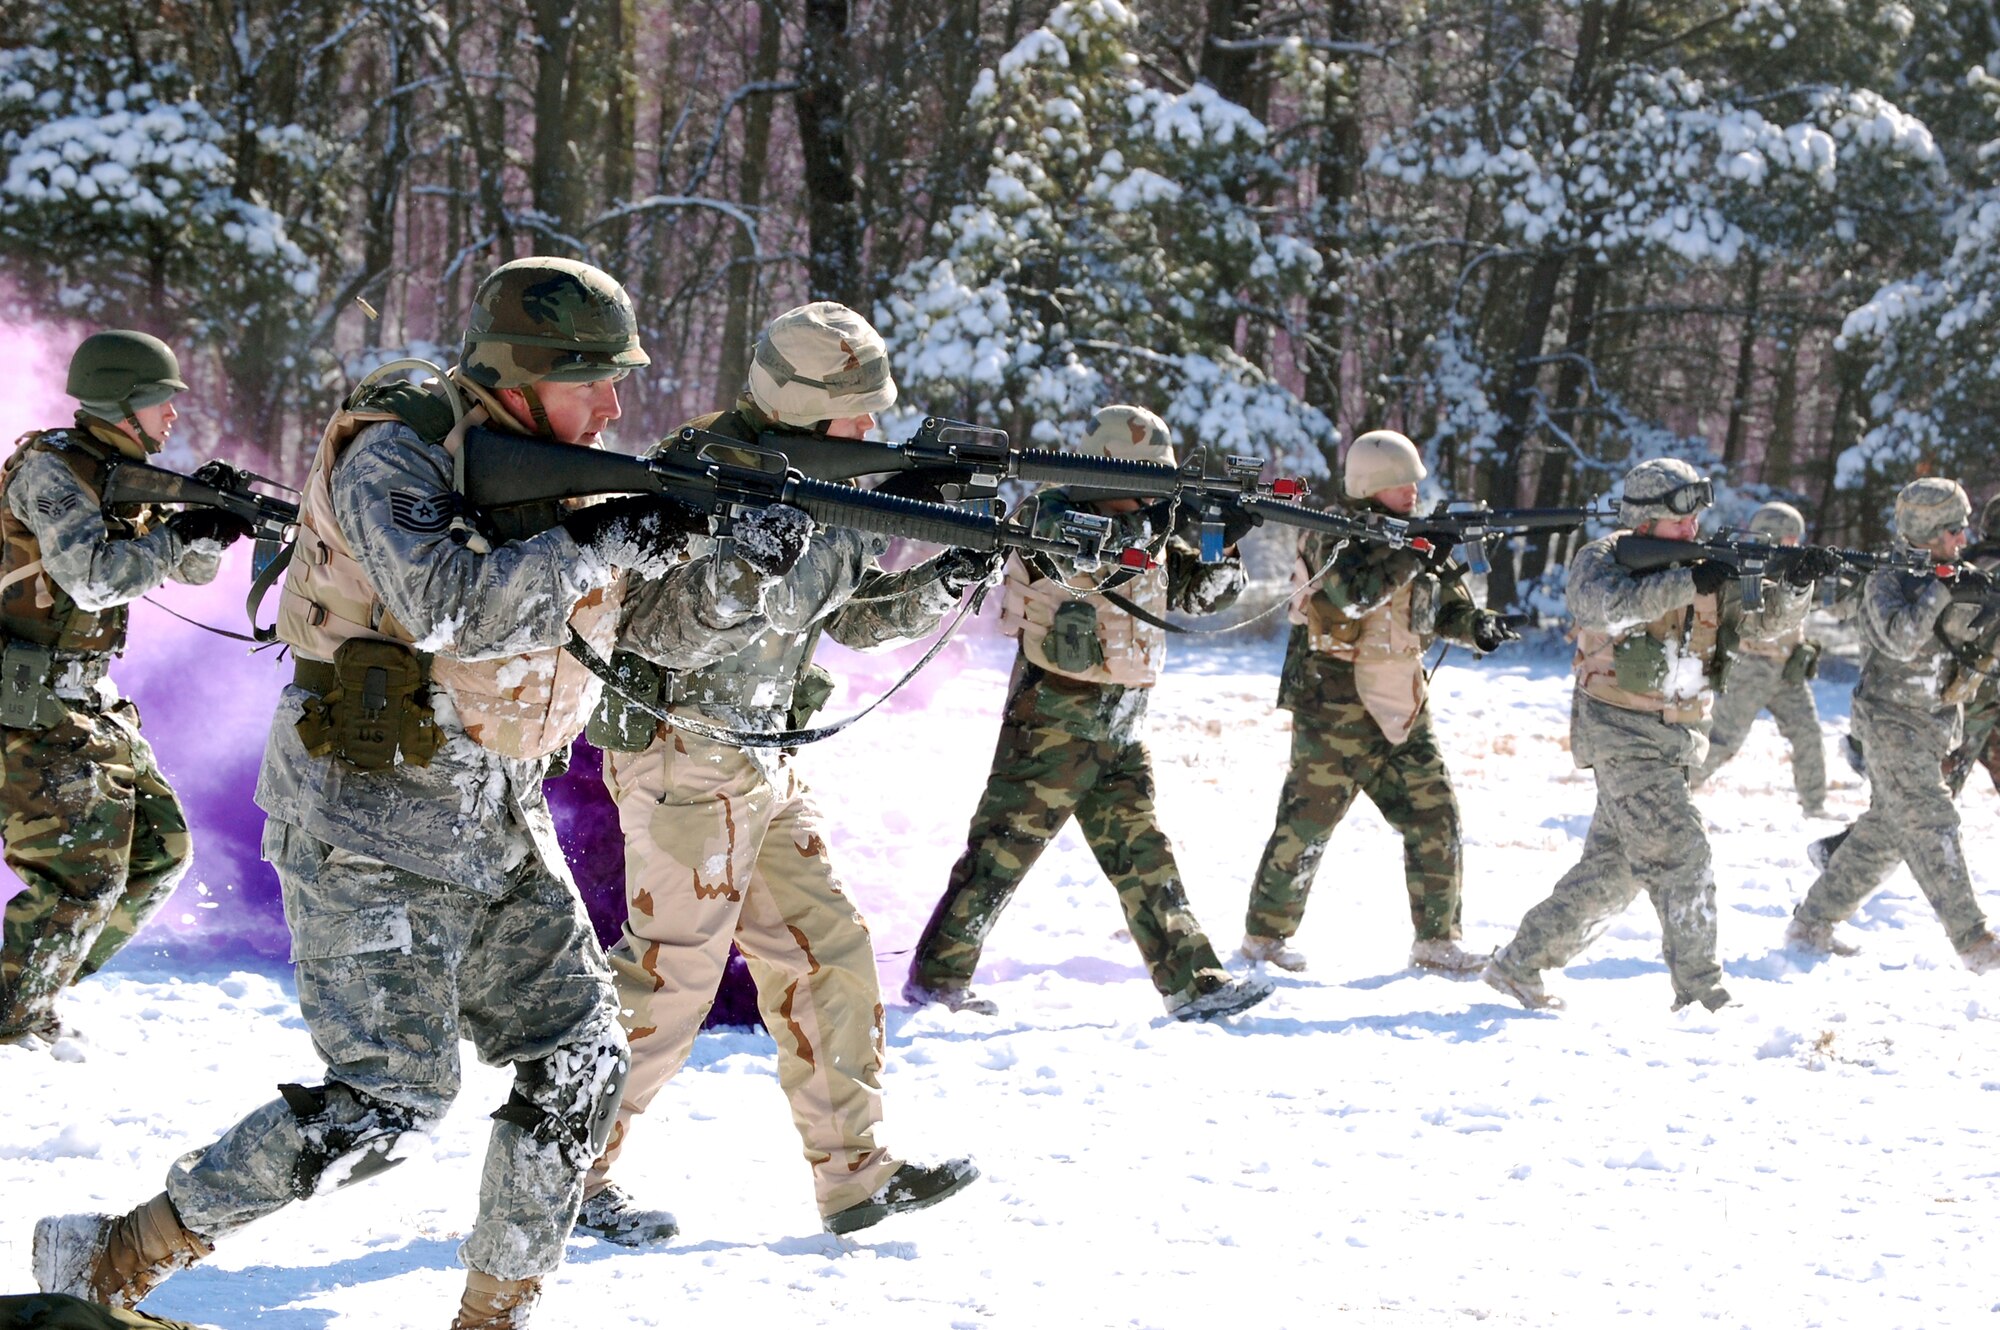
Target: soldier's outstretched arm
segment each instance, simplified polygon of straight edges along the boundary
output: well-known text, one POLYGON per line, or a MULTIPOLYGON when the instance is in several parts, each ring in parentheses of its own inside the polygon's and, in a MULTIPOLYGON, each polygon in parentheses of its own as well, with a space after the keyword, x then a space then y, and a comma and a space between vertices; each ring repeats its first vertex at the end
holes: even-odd
POLYGON ((93 612, 128 603, 159 587, 188 555, 191 546, 164 522, 142 537, 123 539, 111 537, 97 500, 60 456, 36 449, 21 461, 6 491, 12 512, 29 527, 39 542, 45 571, 82 609, 93 612))
POLYGON ((1465 569, 1454 560, 1441 571, 1439 577, 1439 594, 1435 623, 1436 631, 1440 637, 1463 646, 1478 647, 1475 631, 1482 612, 1464 579, 1465 569))
POLYGON ((838 527, 821 528, 794 567, 766 591, 764 613, 775 630, 792 635, 804 631, 825 614, 829 605, 838 605, 854 594, 876 557, 888 547, 886 537, 838 527))
POLYGON ((1568 568, 1567 607, 1578 626, 1598 631, 1612 631, 1649 622, 1674 609, 1692 605, 1697 597, 1692 573, 1688 568, 1670 568, 1637 576, 1620 565, 1609 545, 1592 543, 1579 550, 1568 568))
POLYGON ((1395 549, 1372 542, 1356 540, 1350 542, 1336 555, 1332 567, 1315 592, 1345 617, 1359 619, 1379 608, 1422 570, 1424 556, 1410 549, 1395 549))
POLYGON ((446 652, 462 660, 477 660, 560 646, 568 640, 570 615, 578 599, 611 583, 615 570, 558 526, 522 541, 502 543, 481 554, 453 540, 447 524, 453 496, 444 452, 425 446, 407 426, 387 422, 365 430, 340 458, 332 478, 332 501, 339 527, 388 609, 415 638, 418 649, 446 652))
POLYGON ((761 613, 763 594, 768 591, 754 573, 735 560, 725 559, 709 549, 658 578, 632 578, 626 591, 619 646, 669 670, 684 671, 701 669, 741 650, 770 628, 770 620, 761 613))
POLYGON ((1202 564, 1197 550, 1173 539, 1167 546, 1169 606, 1180 612, 1199 615, 1219 612, 1235 602, 1247 584, 1247 577, 1240 554, 1233 551, 1215 564, 1202 564))
POLYGON ((872 566, 862 573, 853 597, 828 619, 827 634, 844 646, 864 650, 897 645, 925 636, 934 630, 958 599, 941 584, 935 562, 947 556, 942 554, 906 569, 891 573, 872 566))
POLYGON ((1860 613, 1875 644, 1893 658, 1906 661, 1934 648, 1934 631, 1940 616, 1951 603, 1951 588, 1941 580, 1930 579, 1918 584, 1919 588, 1914 596, 1905 590, 1904 577, 1895 570, 1884 569, 1870 574, 1862 589, 1860 613))

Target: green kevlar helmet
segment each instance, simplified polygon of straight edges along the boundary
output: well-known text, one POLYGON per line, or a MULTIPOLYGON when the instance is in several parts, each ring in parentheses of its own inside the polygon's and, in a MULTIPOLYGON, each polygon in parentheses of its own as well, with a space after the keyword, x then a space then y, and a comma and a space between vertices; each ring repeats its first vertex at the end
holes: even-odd
POLYGON ((625 288, 601 269, 577 261, 550 256, 511 261, 492 272, 478 287, 463 341, 459 369, 473 382, 487 389, 519 389, 543 382, 585 382, 623 377, 628 371, 651 363, 641 346, 634 309, 625 288))
MULTIPOLYGON (((180 377, 177 358, 172 349, 157 337, 134 330, 108 330, 91 335, 78 346, 69 364, 66 390, 87 413, 114 424, 131 422, 137 430, 136 411, 160 404, 189 387, 180 377)), ((140 429, 141 440, 151 452, 158 452, 162 444, 140 429)))

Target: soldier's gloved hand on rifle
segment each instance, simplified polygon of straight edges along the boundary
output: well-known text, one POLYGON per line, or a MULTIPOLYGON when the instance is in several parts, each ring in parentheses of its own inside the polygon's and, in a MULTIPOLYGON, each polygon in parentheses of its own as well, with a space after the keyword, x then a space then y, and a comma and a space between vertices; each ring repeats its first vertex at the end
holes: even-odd
POLYGON ((1704 595, 1717 595, 1737 574, 1735 569, 1725 562, 1710 559, 1701 561, 1693 565, 1690 570, 1697 593, 1704 595))
POLYGON ((573 510, 564 516, 561 523, 577 544, 612 566, 628 570, 642 577, 659 577, 671 568, 686 550, 691 530, 707 528, 705 518, 658 498, 634 495, 615 498, 573 510))
POLYGON ((1491 610, 1482 610, 1477 613, 1472 626, 1472 636, 1475 647, 1482 654, 1491 653, 1506 642, 1521 640, 1521 634, 1504 620, 1503 616, 1491 610))
POLYGON ((789 573, 804 554, 815 528, 814 519, 803 510, 786 504, 772 504, 750 511, 734 519, 730 531, 734 541, 736 557, 754 571, 766 577, 777 578, 789 573))
POLYGON ((1820 580, 1835 576, 1845 565, 1839 556, 1831 550, 1805 546, 1790 556, 1784 568, 1783 579, 1790 587, 1801 588, 1810 587, 1820 580))
POLYGON ((193 508, 172 513, 166 520, 168 527, 185 542, 209 541, 224 549, 237 540, 251 534, 253 529, 249 523, 231 513, 212 508, 193 508))
POLYGON ((191 475, 192 479, 217 489, 229 490, 243 487, 245 475, 240 469, 221 459, 214 459, 197 468, 191 475))
POLYGON ((1953 573, 1950 580, 1951 598, 1954 603, 1974 603, 1983 602, 1993 596, 1996 590, 1996 584, 1993 577, 1974 563, 1953 564, 1953 573))
POLYGON ((950 595, 956 598, 972 587, 994 585, 999 581, 1006 558, 1006 550, 987 552, 964 548, 954 548, 937 557, 932 566, 937 575, 938 584, 950 595))

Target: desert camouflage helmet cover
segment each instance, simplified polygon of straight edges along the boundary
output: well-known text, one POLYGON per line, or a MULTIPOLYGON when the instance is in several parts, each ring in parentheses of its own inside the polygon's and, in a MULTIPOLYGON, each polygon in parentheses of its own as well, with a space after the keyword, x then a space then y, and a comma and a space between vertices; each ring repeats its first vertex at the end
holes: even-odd
POLYGON ((1956 481, 1940 477, 1927 477, 1910 482, 1899 492, 1895 505, 1895 523, 1899 537, 1911 547, 1926 546, 1950 528, 1967 524, 1971 514, 1970 500, 1962 486, 1956 481))
POLYGON ((173 350, 157 337, 133 330, 107 330, 87 337, 74 352, 68 368, 66 391, 92 414, 114 422, 124 420, 128 412, 156 405, 188 387, 180 377, 177 359, 173 350))
POLYGON ((1420 481, 1429 475, 1416 446, 1407 436, 1392 430, 1375 430, 1360 435, 1351 442, 1343 463, 1343 487, 1348 498, 1359 499, 1420 481))
POLYGON ((632 302, 622 286, 601 269, 574 260, 536 256, 504 264, 485 279, 476 292, 461 351, 460 372, 487 389, 519 388, 541 382, 584 382, 621 377, 631 369, 649 365, 650 359, 641 347, 632 302))
POLYGON ((1806 528, 1804 517, 1797 508, 1784 502, 1774 501, 1762 505, 1750 518, 1748 528, 1751 533, 1777 542, 1788 538, 1804 540, 1806 528))
POLYGON ((1683 487, 1701 483, 1704 478, 1691 463, 1675 458, 1653 458, 1639 464, 1626 473, 1623 482, 1619 510, 1620 526, 1636 530, 1647 522, 1678 516, 1666 506, 1666 497, 1683 487))
POLYGON ((1160 416, 1142 407, 1120 404, 1103 407, 1094 413, 1090 429, 1080 441, 1077 451, 1085 455, 1158 463, 1177 464, 1172 432, 1160 416))
POLYGON ((882 337, 860 314, 836 302, 821 301, 795 308, 775 318, 756 340, 747 377, 749 391, 758 408, 775 421, 799 428, 809 428, 824 420, 848 419, 880 413, 895 403, 897 394, 882 337))

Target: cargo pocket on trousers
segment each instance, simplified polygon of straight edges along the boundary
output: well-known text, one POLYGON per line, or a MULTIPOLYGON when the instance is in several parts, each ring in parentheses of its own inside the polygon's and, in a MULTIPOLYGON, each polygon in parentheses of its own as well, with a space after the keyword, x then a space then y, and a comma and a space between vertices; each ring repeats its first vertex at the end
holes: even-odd
POLYGON ((341 958, 388 951, 409 952, 412 934, 406 905, 401 902, 347 912, 320 914, 293 924, 290 960, 294 963, 341 958))

